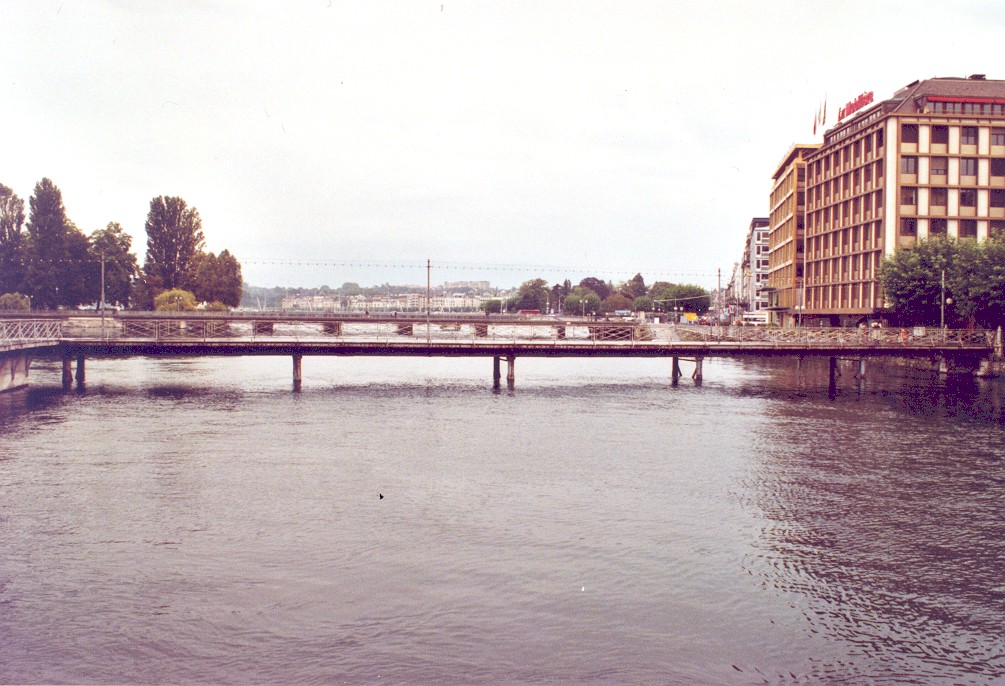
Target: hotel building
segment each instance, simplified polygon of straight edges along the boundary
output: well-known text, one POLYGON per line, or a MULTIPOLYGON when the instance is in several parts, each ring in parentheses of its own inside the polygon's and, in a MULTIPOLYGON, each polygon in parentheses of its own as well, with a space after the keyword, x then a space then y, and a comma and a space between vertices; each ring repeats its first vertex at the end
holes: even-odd
POLYGON ((797 325, 802 305, 803 290, 805 194, 806 186, 806 156, 819 148, 819 144, 795 145, 786 153, 774 174, 770 203, 768 242, 769 247, 767 283, 764 289, 767 299, 768 323, 783 326, 797 325))
POLYGON ((967 78, 934 78, 909 84, 884 101, 872 105, 872 93, 864 94, 841 110, 839 124, 825 132, 822 146, 806 153, 805 276, 805 315, 811 319, 828 319, 831 324, 853 324, 864 319, 881 316, 885 302, 878 276, 884 258, 900 247, 908 247, 925 238, 942 235, 960 239, 981 240, 1005 230, 1005 82, 974 75, 967 78))

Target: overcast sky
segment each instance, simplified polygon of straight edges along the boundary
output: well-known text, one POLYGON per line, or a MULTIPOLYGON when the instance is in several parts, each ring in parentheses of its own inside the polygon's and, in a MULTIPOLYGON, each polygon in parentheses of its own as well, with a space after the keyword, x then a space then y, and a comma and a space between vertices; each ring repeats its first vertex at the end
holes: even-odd
POLYGON ((144 222, 153 196, 178 195, 200 211, 209 251, 230 250, 242 263, 246 282, 258 286, 425 283, 427 258, 433 263, 432 280, 488 280, 504 287, 533 277, 626 280, 639 270, 645 278, 715 285, 717 268, 727 280, 752 216, 766 216, 772 172, 792 143, 813 141, 813 118, 825 97, 831 126, 839 107, 865 90, 882 100, 913 79, 979 73, 1005 79, 1002 51, 1004 13, 999 2, 797 0, 792 2, 698 1, 343 0, 221 1, 5 0, 0 25, 3 136, 0 180, 27 201, 37 181, 48 176, 61 190, 69 218, 87 234, 115 220, 131 235, 141 263, 145 249, 144 222))

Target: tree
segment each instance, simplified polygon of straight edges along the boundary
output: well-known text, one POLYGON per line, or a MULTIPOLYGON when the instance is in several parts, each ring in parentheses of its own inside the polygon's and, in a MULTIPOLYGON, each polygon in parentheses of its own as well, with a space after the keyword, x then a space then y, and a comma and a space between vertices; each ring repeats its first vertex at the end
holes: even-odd
POLYGON ((638 273, 625 284, 624 291, 626 296, 632 299, 641 297, 647 294, 647 288, 643 278, 640 273, 638 273))
POLYGON ((218 257, 211 252, 198 255, 193 259, 186 283, 200 303, 218 301, 233 308, 240 304, 242 289, 242 276, 240 263, 227 250, 223 250, 218 257))
POLYGON ((572 315, 591 315, 599 313, 601 309, 601 300, 598 294, 587 288, 581 286, 577 286, 571 290, 565 299, 563 310, 566 313, 572 315))
MULTIPOLYGON (((885 296, 901 324, 939 325, 942 312, 942 274, 945 269, 947 276, 947 288, 945 292, 947 297, 952 295, 953 271, 957 252, 955 243, 944 236, 920 241, 915 247, 898 249, 883 262, 880 277, 885 296)), ((951 317, 946 321, 951 321, 953 309, 947 312, 951 317)))
POLYGON ((590 290, 596 294, 601 300, 606 299, 609 294, 610 296, 611 288, 603 281, 594 277, 587 277, 580 282, 579 286, 590 290))
POLYGON ((497 299, 492 299, 486 301, 482 303, 481 308, 484 312, 489 313, 497 314, 501 312, 502 308, 502 302, 497 299))
POLYGON ((0 297, 0 311, 28 311, 30 308, 30 300, 26 295, 16 293, 3 293, 0 297))
POLYGON ((23 286, 25 237, 22 228, 25 220, 24 201, 5 185, 0 184, 0 293, 16 291, 23 286))
POLYGON ((621 293, 612 293, 603 301, 602 306, 603 311, 608 313, 617 311, 618 310, 628 310, 632 308, 632 301, 627 297, 621 293))
POLYGON ((201 220, 197 208, 189 208, 183 198, 159 196, 151 200, 150 208, 145 225, 147 236, 147 249, 143 270, 149 288, 170 290, 185 284, 194 260, 202 250, 204 243, 201 220))
POLYGON ((196 309, 196 299, 194 293, 180 289, 172 289, 160 293, 154 300, 154 307, 156 311, 192 311, 196 309))
POLYGON ((652 312, 654 304, 652 300, 648 295, 645 295, 640 297, 635 298, 632 303, 632 309, 639 312, 652 312))
POLYGON ((547 283, 544 279, 537 278, 524 282, 520 287, 516 296, 508 301, 507 306, 509 310, 529 310, 536 309, 543 312, 547 310, 549 299, 549 291, 547 283))
POLYGON ((25 257, 25 283, 36 307, 48 308, 63 306, 74 306, 92 299, 96 290, 96 285, 89 282, 87 277, 93 263, 89 255, 87 238, 67 219, 60 191, 49 179, 44 178, 35 185, 34 193, 29 200, 30 216, 27 226, 27 243, 25 257))
POLYGON ((110 222, 105 228, 94 231, 90 237, 90 252, 99 272, 97 277, 100 285, 100 272, 102 260, 104 264, 105 302, 125 306, 129 303, 132 288, 138 273, 137 257, 131 253, 131 238, 117 222, 110 222))

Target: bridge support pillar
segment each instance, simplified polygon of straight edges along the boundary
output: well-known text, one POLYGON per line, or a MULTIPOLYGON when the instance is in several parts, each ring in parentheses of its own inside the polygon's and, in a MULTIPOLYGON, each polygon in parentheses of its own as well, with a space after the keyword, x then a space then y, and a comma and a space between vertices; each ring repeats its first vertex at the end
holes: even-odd
POLYGON ((836 389, 836 381, 838 376, 840 375, 838 369, 838 362, 837 357, 831 356, 829 359, 829 391, 832 395, 836 389))
POLYGON ((509 355, 507 358, 507 386, 511 389, 515 387, 515 356, 509 355))
POLYGON ((493 356, 493 388, 496 389, 500 388, 501 375, 500 362, 500 356, 493 356))
POLYGON ((867 370, 867 366, 865 358, 860 358, 859 362, 859 366, 857 376, 858 379, 861 380, 865 379, 867 370))
POLYGON ((679 358, 678 356, 673 356, 672 360, 672 364, 671 381, 672 386, 677 386, 682 374, 680 367, 679 358))
POLYGON ((69 390, 72 386, 73 376, 72 372, 71 359, 70 355, 64 354, 62 358, 62 386, 64 390, 69 390))
POLYGON ((84 387, 86 383, 85 372, 85 357, 82 355, 78 355, 76 361, 75 377, 78 389, 80 389, 84 387))
POLYGON ((302 354, 293 354, 293 391, 300 391, 302 387, 302 354))
POLYGON ((703 379, 703 357, 695 357, 695 369, 692 377, 696 386, 701 386, 703 379))

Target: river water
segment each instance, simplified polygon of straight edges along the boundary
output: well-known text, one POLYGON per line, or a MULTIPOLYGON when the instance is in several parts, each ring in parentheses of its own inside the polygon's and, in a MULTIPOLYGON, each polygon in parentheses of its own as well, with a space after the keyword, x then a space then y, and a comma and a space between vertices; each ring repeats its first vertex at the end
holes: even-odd
POLYGON ((35 361, 30 391, 0 396, 0 683, 696 684, 983 684, 1005 682, 1005 384, 875 367, 861 384, 846 369, 836 394, 829 394, 824 364, 706 360, 704 386, 670 386, 667 360, 517 360, 517 388, 492 392, 490 360, 304 358, 304 391, 292 394, 289 358, 89 360, 87 391, 61 392, 59 363, 35 361))

